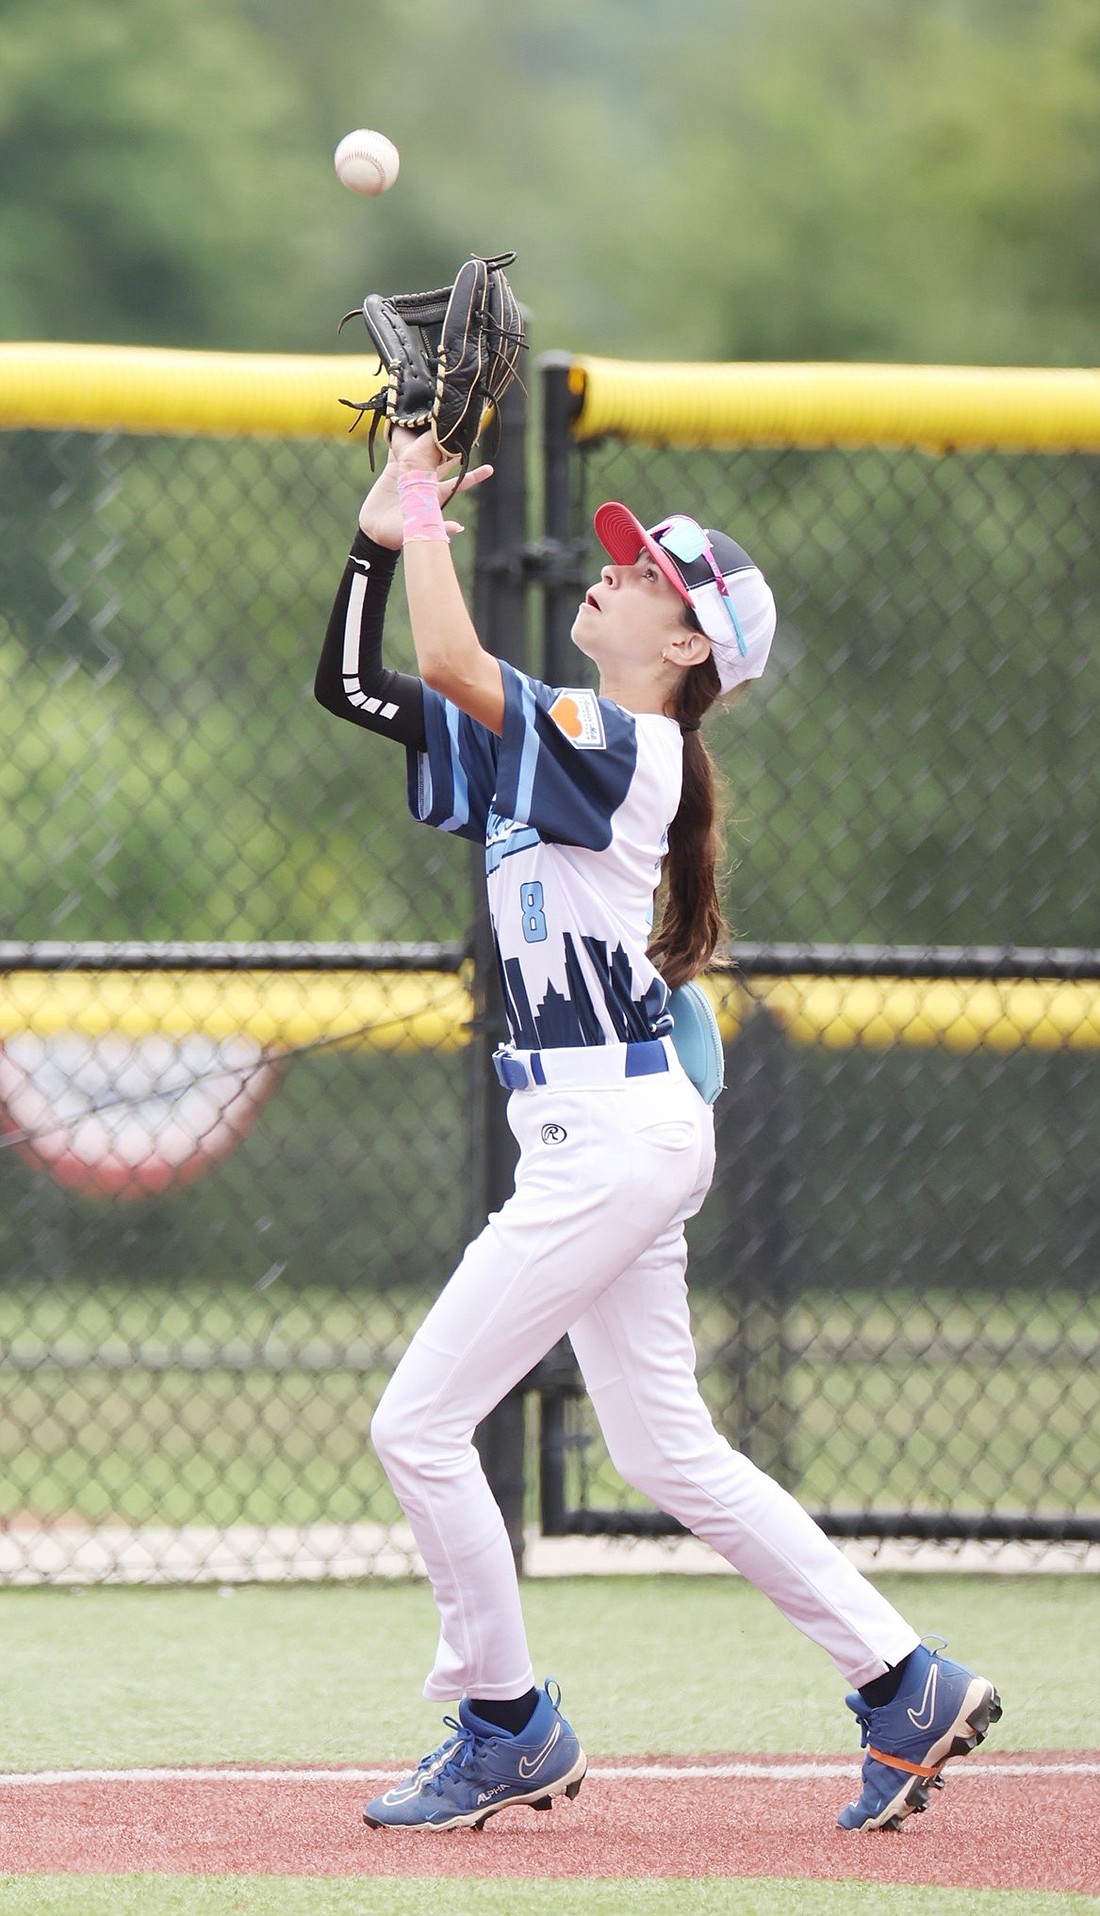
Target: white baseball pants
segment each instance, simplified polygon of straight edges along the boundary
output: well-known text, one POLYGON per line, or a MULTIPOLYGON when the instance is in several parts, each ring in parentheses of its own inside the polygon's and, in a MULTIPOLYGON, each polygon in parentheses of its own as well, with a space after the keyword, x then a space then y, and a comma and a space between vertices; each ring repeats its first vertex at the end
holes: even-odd
POLYGON ((792 1497, 721 1438, 698 1391, 688 1305, 684 1222, 700 1208, 714 1173, 713 1120, 668 1043, 668 1072, 629 1080, 622 1075, 625 1046, 541 1054, 554 1082, 511 1093, 507 1116, 521 1150, 514 1193, 472 1244, 406 1350, 379 1405, 371 1428, 375 1446, 415 1537, 435 1594, 441 1625, 437 1654, 423 1693, 434 1700, 515 1698, 535 1682, 511 1546, 471 1437, 477 1425, 567 1331, 613 1461, 624 1479, 707 1542, 767 1595, 790 1621, 825 1650, 851 1685, 865 1684, 917 1647, 918 1635, 839 1551, 792 1497))

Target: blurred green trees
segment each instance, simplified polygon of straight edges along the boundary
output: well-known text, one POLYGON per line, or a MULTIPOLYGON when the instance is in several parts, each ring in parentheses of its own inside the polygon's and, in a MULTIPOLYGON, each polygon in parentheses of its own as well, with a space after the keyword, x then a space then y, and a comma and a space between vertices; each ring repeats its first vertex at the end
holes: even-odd
POLYGON ((221 0, 112 0, 109 6, 82 6, 78 0, 7 0, 0 42, 0 172, 5 187, 0 219, 0 329, 8 337, 264 348, 286 343, 279 284, 309 220, 309 166, 292 73, 240 9, 221 0))
MULTIPOLYGON (((624 0, 499 7, 496 0, 332 0, 307 9, 294 0, 7 0, 0 46, 0 335, 252 350, 362 351, 363 336, 334 330, 367 289, 439 284, 467 251, 513 244, 536 347, 657 357, 876 358, 971 362, 1090 363, 1100 342, 1100 17, 1092 0, 686 0, 675 10, 624 0), (336 138, 357 122, 384 126, 404 155, 397 188, 376 202, 345 193, 330 166, 336 138)), ((380 815, 363 820, 363 742, 313 708, 308 684, 357 491, 370 477, 359 449, 148 447, 80 435, 0 434, 0 607, 8 809, 0 820, 12 926, 25 935, 430 936, 461 923, 462 872, 443 847, 432 897, 394 884, 405 856, 400 764, 386 765, 380 815)), ((755 847, 753 884, 769 899, 757 935, 927 937, 1024 935, 1018 881, 1058 828, 1067 844, 1057 909, 1036 890, 1034 936, 1081 937, 1089 905, 1074 876, 1084 799, 1081 683, 1060 629, 1042 639, 1045 570, 1077 581, 1084 607, 1095 585, 1087 516, 1030 464, 938 494, 918 468, 904 489, 860 488, 842 460, 831 491, 823 457, 754 475, 747 521, 733 485, 729 509, 773 572, 789 645, 804 625, 866 652, 866 672, 841 690, 820 683, 820 640, 776 696, 795 702, 784 734, 815 767, 829 825, 807 834, 786 811, 791 772, 770 750, 757 783, 773 852, 755 847), (913 782, 937 759, 941 784, 865 842, 857 831, 881 758, 882 712, 896 729, 917 700, 928 719, 890 749, 891 781, 913 782), (970 600, 995 573, 1009 609, 995 640, 1037 686, 1035 715, 1002 663, 977 701, 989 663, 969 640, 970 600), (978 832, 954 846, 967 807, 1018 878, 1006 893, 988 873, 978 832), (944 863, 962 861, 973 909, 945 908, 944 863), (958 584, 948 617, 931 586, 947 546, 958 584), (930 692, 922 661, 942 655, 949 631, 951 670, 930 692), (820 892, 843 867, 851 881, 843 909, 820 892)), ((623 486, 661 491, 663 467, 636 471, 627 458, 623 486)), ((731 462, 720 459, 705 480, 716 510, 731 462)))
POLYGON ((630 0, 499 5, 497 0, 330 0, 311 8, 292 0, 8 0, 0 43, 0 337, 126 340, 240 350, 335 350, 335 319, 370 291, 438 284, 470 250, 518 249, 516 287, 534 315, 538 346, 649 357, 904 359, 980 363, 1094 363, 1100 334, 1100 16, 1090 0, 744 0, 683 0, 675 10, 630 0), (399 184, 382 201, 359 201, 337 186, 330 157, 338 136, 355 124, 381 125, 403 150, 399 184))

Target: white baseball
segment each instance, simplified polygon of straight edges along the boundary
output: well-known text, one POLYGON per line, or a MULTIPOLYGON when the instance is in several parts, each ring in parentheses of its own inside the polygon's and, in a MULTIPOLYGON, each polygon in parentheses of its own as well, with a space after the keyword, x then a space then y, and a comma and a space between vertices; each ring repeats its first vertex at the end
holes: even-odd
POLYGON ((393 185, 398 175, 400 160, 397 148, 383 133, 367 129, 357 129, 344 136, 335 149, 334 163, 337 176, 346 187, 361 194, 373 196, 383 193, 393 185))

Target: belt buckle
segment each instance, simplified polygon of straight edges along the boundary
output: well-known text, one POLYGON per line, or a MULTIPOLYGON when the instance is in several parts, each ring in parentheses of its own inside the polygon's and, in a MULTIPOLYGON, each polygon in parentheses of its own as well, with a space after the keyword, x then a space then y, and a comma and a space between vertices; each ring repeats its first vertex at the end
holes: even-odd
POLYGON ((503 1087, 509 1090, 526 1089, 531 1081, 527 1068, 522 1061, 507 1049, 503 1047, 493 1054, 493 1066, 498 1080, 503 1087))

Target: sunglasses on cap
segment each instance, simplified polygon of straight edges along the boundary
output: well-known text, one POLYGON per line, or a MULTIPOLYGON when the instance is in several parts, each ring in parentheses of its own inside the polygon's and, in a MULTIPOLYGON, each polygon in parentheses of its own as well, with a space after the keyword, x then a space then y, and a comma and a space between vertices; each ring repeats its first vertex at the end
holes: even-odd
MULTIPOLYGON (((740 623, 730 597, 728 586, 717 560, 707 533, 696 521, 684 515, 676 515, 650 529, 650 536, 675 563, 683 578, 682 567, 704 562, 720 594, 734 631, 741 656, 746 658, 748 649, 740 623)), ((706 581, 700 580, 690 581, 684 577, 684 583, 690 591, 706 581)))

